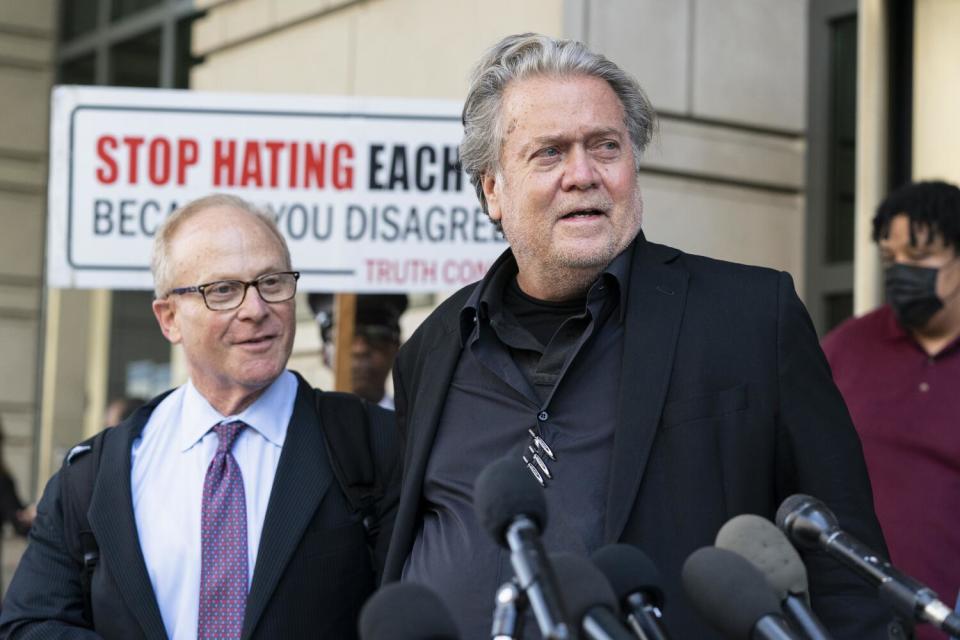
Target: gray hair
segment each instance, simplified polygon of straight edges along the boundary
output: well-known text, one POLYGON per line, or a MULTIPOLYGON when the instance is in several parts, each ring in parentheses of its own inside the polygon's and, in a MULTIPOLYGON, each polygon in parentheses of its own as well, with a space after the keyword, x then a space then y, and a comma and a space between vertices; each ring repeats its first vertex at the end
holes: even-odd
POLYGON ((171 244, 178 229, 189 219, 206 210, 219 207, 232 208, 253 216, 262 223, 276 239, 283 252, 286 268, 291 268, 291 257, 286 241, 279 230, 273 217, 251 203, 237 196, 225 194, 212 194, 192 201, 175 210, 159 227, 154 237, 151 266, 155 287, 155 297, 159 299, 167 296, 172 285, 172 268, 169 257, 171 244))
POLYGON ((571 40, 560 40, 539 34, 525 33, 506 37, 487 51, 473 71, 468 94, 462 112, 464 136, 460 146, 460 160, 476 190, 481 205, 487 213, 487 204, 482 185, 483 176, 498 171, 504 132, 501 111, 503 93, 510 82, 536 76, 550 75, 562 77, 577 75, 593 76, 606 81, 617 96, 624 108, 626 128, 630 137, 637 171, 642 153, 651 139, 656 123, 656 115, 646 95, 633 77, 602 55, 590 51, 583 43, 571 40))

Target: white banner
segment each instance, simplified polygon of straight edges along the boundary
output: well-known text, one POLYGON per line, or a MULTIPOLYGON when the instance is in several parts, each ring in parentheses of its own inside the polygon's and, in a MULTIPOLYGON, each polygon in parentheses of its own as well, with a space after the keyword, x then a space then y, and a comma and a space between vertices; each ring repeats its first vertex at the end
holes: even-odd
POLYGON ((459 170, 460 104, 451 101, 312 97, 60 86, 53 91, 48 219, 48 285, 55 287, 128 289, 152 289, 149 260, 154 230, 173 209, 193 199, 216 192, 233 193, 271 211, 290 246, 294 268, 302 272, 300 290, 375 292, 448 290, 478 280, 507 245, 480 208, 467 176, 459 170))

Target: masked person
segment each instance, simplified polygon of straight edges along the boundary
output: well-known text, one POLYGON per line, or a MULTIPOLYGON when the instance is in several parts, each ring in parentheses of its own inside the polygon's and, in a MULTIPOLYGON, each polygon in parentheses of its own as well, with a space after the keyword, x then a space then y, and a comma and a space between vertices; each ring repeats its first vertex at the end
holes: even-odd
MULTIPOLYGON (((394 409, 394 402, 386 387, 386 382, 394 363, 401 341, 400 318, 408 306, 408 297, 403 294, 360 294, 356 300, 356 317, 353 340, 351 346, 351 391, 367 401, 390 410, 394 409)), ((308 302, 319 326, 322 345, 321 357, 325 367, 334 369, 334 294, 313 293, 308 296, 308 302)))
MULTIPOLYGON (((885 266, 886 304, 867 315, 847 321, 824 338, 823 347, 860 436, 873 488, 876 509, 895 565, 936 590, 944 601, 953 602, 960 588, 960 531, 955 513, 960 502, 960 258, 960 188, 943 182, 922 182, 904 186, 890 194, 879 207, 873 222, 873 240, 878 244, 885 266)), ((919 640, 947 637, 931 629, 917 629, 919 640)))

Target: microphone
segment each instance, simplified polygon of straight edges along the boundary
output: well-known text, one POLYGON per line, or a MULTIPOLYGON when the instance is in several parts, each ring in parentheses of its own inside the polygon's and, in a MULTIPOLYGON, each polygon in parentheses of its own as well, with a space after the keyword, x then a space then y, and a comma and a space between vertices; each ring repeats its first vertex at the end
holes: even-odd
POLYGON ((801 640, 787 624, 781 613, 779 601, 763 574, 746 560, 734 552, 714 547, 705 547, 696 551, 686 560, 682 569, 682 580, 685 590, 697 611, 718 631, 730 640, 801 640))
POLYGON ((608 580, 622 608, 627 614, 627 621, 634 634, 641 640, 669 640, 670 638, 662 619, 662 608, 664 604, 664 595, 660 586, 661 577, 654 563, 644 552, 633 546, 625 544, 610 544, 594 552, 591 559, 608 580))
POLYGON ((811 640, 830 640, 830 636, 823 625, 810 609, 807 592, 808 585, 806 569, 799 555, 786 537, 773 523, 757 515, 745 514, 730 519, 718 532, 715 543, 717 547, 735 552, 746 559, 762 573, 779 598, 788 615, 811 640))
POLYGON ((544 640, 569 640, 572 635, 558 590, 557 582, 539 538, 547 520, 547 510, 542 488, 532 482, 528 471, 513 459, 503 458, 488 465, 478 476, 474 486, 474 505, 477 519, 497 543, 511 550, 511 563, 520 588, 525 594, 544 640))
POLYGON ((563 601, 582 637, 588 640, 636 640, 635 636, 620 622, 616 596, 602 572, 586 558, 567 553, 550 554, 550 559, 561 587, 561 594, 563 601))
POLYGON ((459 632, 448 610, 436 594, 427 587, 413 583, 394 583, 383 587, 371 596, 361 609, 359 621, 360 640, 460 640, 459 632))
POLYGON ((799 547, 824 551, 852 569, 877 587, 881 599, 895 609, 899 614, 921 622, 928 623, 952 635, 960 635, 960 617, 941 601, 933 590, 914 579, 902 573, 868 547, 840 529, 837 518, 822 501, 807 495, 797 494, 789 497, 782 503, 776 514, 776 525, 799 547))

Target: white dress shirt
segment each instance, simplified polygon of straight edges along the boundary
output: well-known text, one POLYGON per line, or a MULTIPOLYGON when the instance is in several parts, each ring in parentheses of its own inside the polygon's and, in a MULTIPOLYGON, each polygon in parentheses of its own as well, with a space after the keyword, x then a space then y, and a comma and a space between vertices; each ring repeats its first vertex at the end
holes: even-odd
POLYGON ((190 382, 171 393, 156 407, 132 448, 131 488, 136 525, 146 566, 168 636, 174 640, 191 640, 197 637, 201 560, 201 513, 204 481, 207 469, 217 449, 218 439, 212 427, 221 422, 240 420, 249 425, 236 437, 232 451, 242 473, 246 502, 248 549, 248 589, 256 562, 257 552, 272 486, 294 404, 298 384, 295 375, 286 370, 250 407, 235 416, 224 416, 215 410, 190 382))

